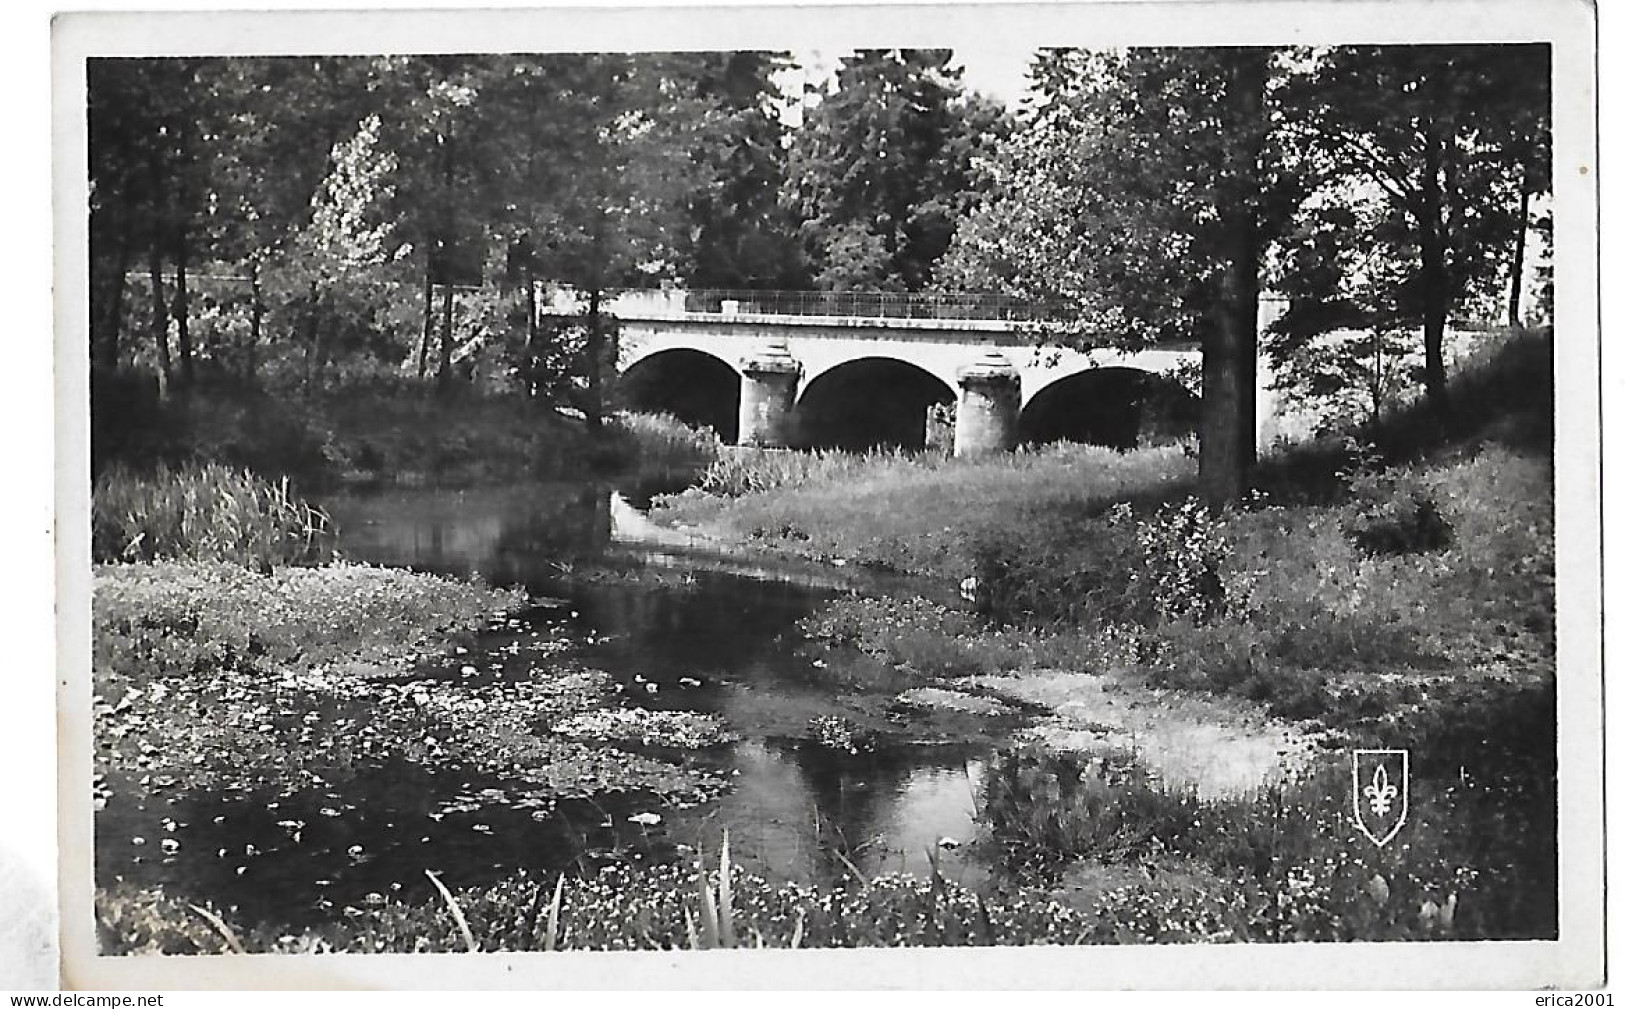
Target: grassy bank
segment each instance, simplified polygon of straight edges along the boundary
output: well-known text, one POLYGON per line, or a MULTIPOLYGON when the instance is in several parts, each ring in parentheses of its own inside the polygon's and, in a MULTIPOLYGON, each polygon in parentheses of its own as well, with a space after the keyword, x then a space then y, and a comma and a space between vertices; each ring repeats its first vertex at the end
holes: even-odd
POLYGON ((656 500, 655 520, 774 551, 815 560, 843 560, 880 570, 912 573, 956 581, 970 573, 976 543, 1000 529, 1016 531, 1046 515, 1094 511, 1124 497, 1170 487, 1193 476, 1195 462, 1176 446, 1125 454, 1098 447, 1062 445, 971 462, 885 450, 858 455, 836 452, 804 454, 756 450, 731 450, 703 475, 696 489, 656 500))
POLYGON ((1193 499, 1194 462, 1176 448, 1125 453, 1069 445, 974 462, 894 454, 842 455, 733 454, 714 465, 698 489, 657 501, 657 518, 768 551, 904 571, 959 585, 974 618, 888 600, 850 601, 832 611, 829 632, 908 666, 968 674, 1046 665, 1128 675, 1151 684, 1241 694, 1294 718, 1315 718, 1371 738, 1443 734, 1449 709, 1488 697, 1548 698, 1555 665, 1551 412, 1549 337, 1526 335, 1471 360, 1453 386, 1455 413, 1442 422, 1419 406, 1396 412, 1364 442, 1320 442, 1269 458, 1260 468, 1260 490, 1239 507, 1215 515, 1193 499))

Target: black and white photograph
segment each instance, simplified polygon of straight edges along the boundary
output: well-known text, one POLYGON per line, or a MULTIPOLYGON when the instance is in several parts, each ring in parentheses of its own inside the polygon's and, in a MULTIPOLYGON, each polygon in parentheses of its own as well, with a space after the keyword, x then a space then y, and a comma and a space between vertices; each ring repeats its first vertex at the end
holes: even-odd
POLYGON ((80 586, 62 623, 63 957, 90 985, 188 987, 185 971, 249 969, 412 986, 420 965, 515 963, 540 985, 658 986, 656 965, 812 985, 1185 987, 1160 965, 1199 955, 1242 987, 1528 987, 1602 982, 1601 623, 1592 9, 1568 4, 1270 6, 1209 4, 1007 7, 610 11, 77 15, 57 23, 58 445, 60 580, 80 586))

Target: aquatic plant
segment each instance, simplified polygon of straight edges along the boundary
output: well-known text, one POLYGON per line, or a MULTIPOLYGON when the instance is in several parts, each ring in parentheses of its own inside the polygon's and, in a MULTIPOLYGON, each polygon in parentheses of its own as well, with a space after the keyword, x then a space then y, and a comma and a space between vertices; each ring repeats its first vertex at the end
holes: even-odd
POLYGON ((92 557, 101 563, 161 560, 225 561, 258 571, 284 564, 321 560, 331 552, 330 524, 325 514, 294 495, 286 478, 273 482, 247 471, 214 463, 187 464, 172 468, 162 464, 146 474, 115 466, 101 473, 92 488, 92 557))
POLYGON ((872 744, 849 720, 836 715, 821 715, 808 720, 808 736, 814 744, 824 748, 854 755, 869 750, 872 744))
POLYGON ((553 723, 551 731, 563 737, 584 741, 619 742, 639 745, 691 749, 705 748, 734 741, 738 736, 728 731, 716 716, 697 712, 624 708, 590 711, 553 723))
MULTIPOLYGON (((498 614, 522 608, 526 596, 414 573, 355 565, 287 569, 265 577, 230 565, 158 564, 102 566, 94 575, 92 704, 97 745, 95 770, 104 789, 115 774, 121 787, 175 794, 190 788, 299 790, 320 779, 334 785, 384 760, 405 760, 417 768, 476 768, 530 782, 533 808, 546 813, 548 801, 638 790, 689 805, 721 792, 726 785, 717 774, 549 733, 546 725, 604 707, 615 682, 604 672, 566 667, 515 681, 452 674, 423 659, 498 614)), ((453 652, 444 663, 480 672, 453 652)))

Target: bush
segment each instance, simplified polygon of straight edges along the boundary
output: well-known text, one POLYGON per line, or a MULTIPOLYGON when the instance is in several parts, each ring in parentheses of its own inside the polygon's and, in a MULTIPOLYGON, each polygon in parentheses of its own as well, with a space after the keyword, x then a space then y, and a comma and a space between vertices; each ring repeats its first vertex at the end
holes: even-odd
POLYGON ((1120 753, 1053 753, 1035 748, 1001 751, 988 762, 979 816, 989 829, 991 853, 1014 874, 1035 884, 1052 886, 1071 865, 1130 864, 1146 882, 1109 890, 1096 901, 1097 941, 1166 941, 1194 935, 1275 941, 1555 935, 1554 806, 1549 784, 1526 768, 1494 768, 1474 761, 1425 778, 1413 767, 1406 841, 1385 850, 1351 842, 1346 761, 1333 757, 1247 796, 1209 798, 1158 783, 1132 755, 1120 753), (1213 890, 1226 895, 1219 905, 1208 899, 1213 890))
MULTIPOLYGON (((1188 619, 1203 623, 1226 612, 1227 588, 1224 573, 1231 550, 1223 524, 1193 497, 1162 505, 1148 518, 1136 520, 1132 506, 1121 502, 1100 518, 1032 514, 1021 521, 981 530, 973 541, 975 600, 981 612, 993 620, 1021 625, 1064 624, 1149 626, 1165 620, 1188 619)), ((1229 593, 1245 595, 1240 584, 1229 593)))
MULTIPOLYGON (((1162 505, 1151 518, 1135 523, 1135 536, 1143 560, 1135 579, 1142 581, 1159 615, 1164 619, 1187 617, 1201 624, 1224 613, 1227 591, 1219 573, 1231 550, 1219 524, 1200 500, 1189 497, 1181 502, 1162 505)), ((1126 521, 1131 512, 1124 508, 1115 513, 1118 521, 1126 521)))
POLYGON ((1369 556, 1418 554, 1447 548, 1453 540, 1454 531, 1427 489, 1415 479, 1389 473, 1357 477, 1352 488, 1359 508, 1344 525, 1345 533, 1358 548, 1369 556))
POLYGON ((99 562, 169 560, 222 561, 261 571, 282 564, 320 560, 331 551, 328 516, 292 495, 286 478, 274 483, 248 472, 210 463, 171 467, 161 465, 150 474, 138 474, 118 466, 107 471, 95 482, 92 497, 92 557, 99 562))
POLYGON ((1140 551, 1129 526, 1052 516, 1033 516, 1027 523, 991 526, 977 531, 970 547, 977 609, 992 621, 1021 626, 1142 623, 1151 618, 1136 590, 1134 575, 1140 551))

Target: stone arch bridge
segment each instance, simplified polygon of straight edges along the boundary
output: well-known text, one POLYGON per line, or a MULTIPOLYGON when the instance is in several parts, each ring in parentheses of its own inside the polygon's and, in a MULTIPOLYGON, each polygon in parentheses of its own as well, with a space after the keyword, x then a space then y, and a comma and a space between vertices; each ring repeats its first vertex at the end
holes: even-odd
MULTIPOLYGON (((726 441, 759 446, 867 448, 876 445, 925 446, 932 432, 931 417, 953 417, 954 454, 964 456, 1007 450, 1019 443, 1069 439, 1129 448, 1149 437, 1178 435, 1195 429, 1197 399, 1185 385, 1199 366, 1199 352, 1192 346, 1165 346, 1132 352, 1034 347, 1028 326, 1008 318, 946 318, 888 312, 905 296, 886 296, 892 304, 802 305, 799 313, 725 298, 707 305, 692 292, 634 292, 607 306, 619 321, 618 400, 627 408, 671 413, 686 422, 713 427, 726 441)), ((934 301, 932 314, 990 315, 985 305, 958 306, 934 301)), ((911 310, 928 301, 916 295, 911 310)))

